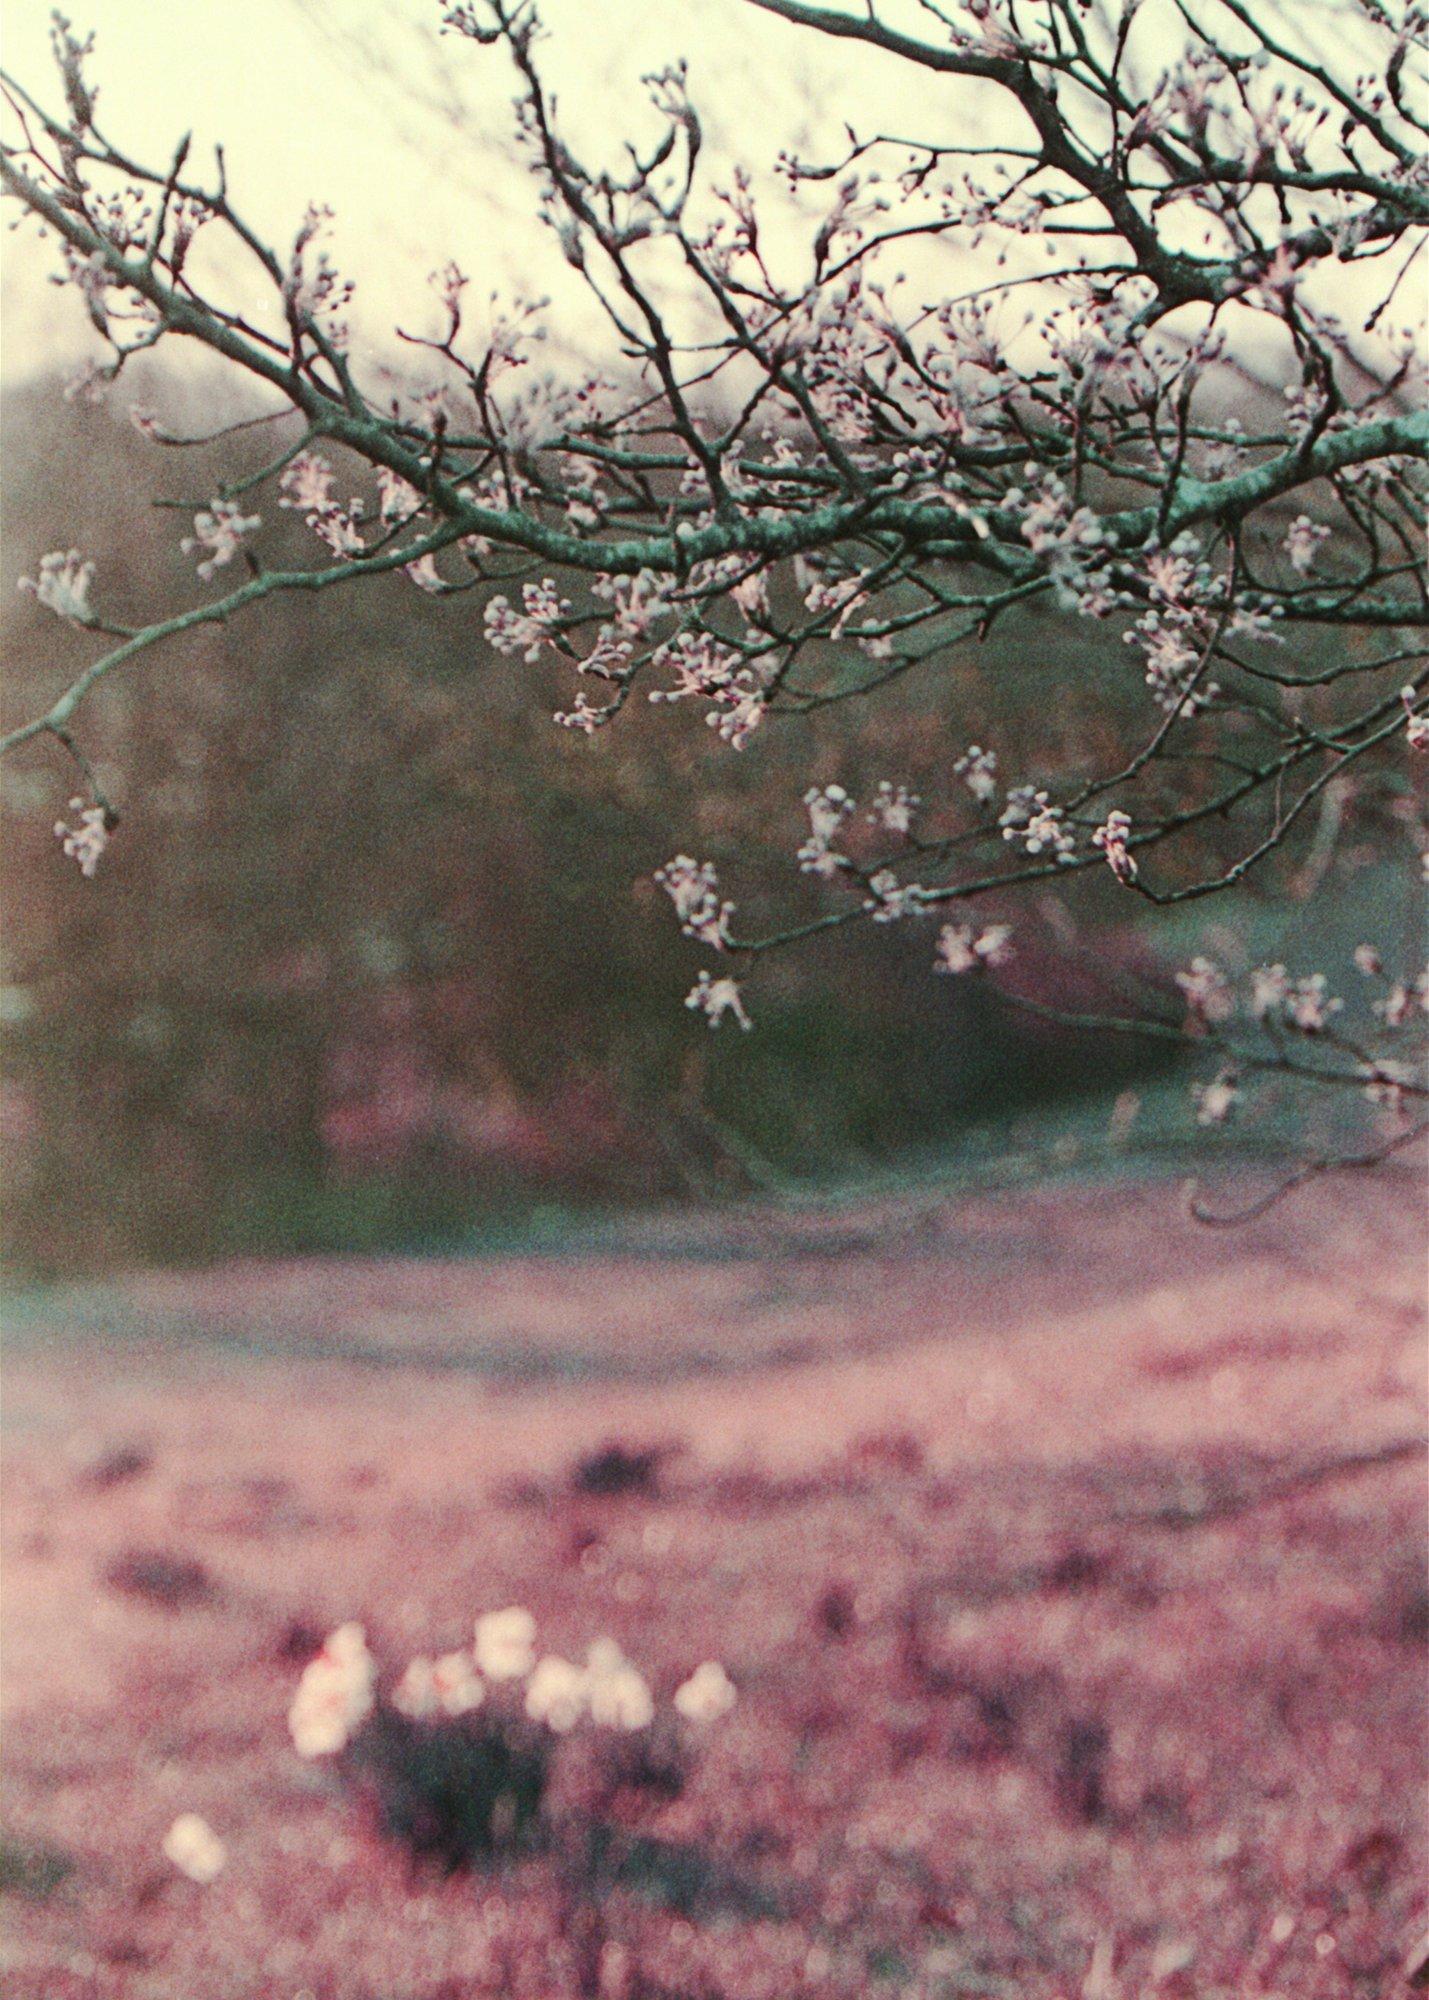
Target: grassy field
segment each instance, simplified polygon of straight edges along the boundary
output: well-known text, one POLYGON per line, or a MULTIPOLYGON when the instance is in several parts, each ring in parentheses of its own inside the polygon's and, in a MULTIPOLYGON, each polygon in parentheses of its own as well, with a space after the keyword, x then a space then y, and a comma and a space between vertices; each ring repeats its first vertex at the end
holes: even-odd
POLYGON ((6 1314, 4 1967, 11 2000, 838 2000, 1024 1996, 1031 2000, 1315 2000, 1392 1995, 1424 1920, 1425 1387, 1419 1201, 1412 1180, 1316 1187, 1244 1231, 1196 1229, 1171 1183, 1148 1179, 976 1195, 900 1194, 624 1222, 534 1253, 462 1260, 261 1260, 16 1296, 6 1314), (434 1872, 381 1834, 340 1769, 296 1758, 284 1723, 296 1676, 331 1626, 360 1618, 385 1672, 467 1640, 476 1612, 520 1602, 562 1653, 612 1633, 664 1696, 701 1659, 724 1661, 739 1701, 667 1783, 634 1773, 561 1807, 606 1859, 581 1878, 552 1846, 486 1869, 434 1872), (201 1812, 228 1846, 224 1871, 204 1888, 162 1858, 164 1831, 180 1812, 201 1812))

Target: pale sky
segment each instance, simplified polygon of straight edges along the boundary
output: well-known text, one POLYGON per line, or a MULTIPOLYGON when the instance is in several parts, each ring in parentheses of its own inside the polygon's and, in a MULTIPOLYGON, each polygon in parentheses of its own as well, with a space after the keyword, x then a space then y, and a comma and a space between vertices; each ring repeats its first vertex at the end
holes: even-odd
MULTIPOLYGON (((77 31, 98 35, 87 73, 98 84, 100 123, 109 138, 149 166, 166 165, 183 131, 195 136, 187 172, 205 178, 215 140, 225 144, 233 201, 267 240, 286 248, 310 197, 335 208, 334 259, 359 284, 352 319, 359 338, 382 337, 395 318, 420 323, 429 271, 452 255, 487 293, 495 286, 554 293, 565 326, 590 327, 583 293, 534 219, 533 187, 508 153, 514 78, 506 53, 437 33, 439 0, 113 0, 67 0, 77 31)), ((922 100, 925 129, 947 129, 949 99, 957 92, 965 117, 980 88, 955 79, 911 79, 906 64, 796 29, 734 0, 542 0, 549 33, 540 58, 574 136, 618 158, 618 140, 648 117, 640 75, 684 55, 715 168, 737 157, 766 172, 781 146, 811 143, 822 158, 838 154, 844 120, 901 131, 922 100)), ((3 237, 3 371, 12 381, 97 350, 74 296, 45 282, 54 254, 27 231, 3 237)), ((59 103, 47 41, 52 0, 0 0, 5 68, 46 105, 59 103)))
MULTIPOLYGON (((166 167, 179 136, 193 132, 188 174, 207 180, 215 141, 225 145, 233 202, 281 255, 312 198, 335 209, 332 256, 358 288, 351 314, 355 353, 389 352, 392 324, 435 330, 427 274, 451 257, 471 276, 472 318, 491 291, 553 294, 552 330, 564 349, 610 355, 588 296, 535 218, 535 188, 509 150, 514 76, 505 52, 439 33, 442 0, 67 0, 77 31, 97 33, 90 71, 106 136, 152 167, 166 167)), ((842 128, 959 140, 1028 138, 1001 91, 967 80, 926 74, 879 52, 798 29, 737 0, 540 0, 547 33, 539 58, 568 134, 587 159, 620 164, 620 140, 655 130, 639 78, 684 55, 707 138, 701 177, 719 182, 738 159, 764 184, 781 147, 830 161, 846 146, 842 128)), ((11 382, 100 352, 74 294, 46 282, 55 254, 27 228, 0 235, 0 370, 11 382)), ((59 104, 48 40, 51 0, 0 0, 5 68, 45 104, 59 104)), ((925 299, 950 296, 975 279, 966 251, 951 241, 910 252, 911 284, 925 299)), ((1153 69, 1184 47, 1184 24, 1153 1, 1137 19, 1153 69)), ((1342 311, 1349 287, 1369 305, 1386 279, 1371 265, 1329 272, 1342 311)), ((1334 26, 1337 0, 1293 0, 1295 26, 1322 37, 1334 26)), ((883 18, 926 36, 929 21, 915 0, 883 0, 883 18)), ((793 245, 774 203, 764 214, 777 251, 793 245)), ((805 197, 808 213, 826 208, 830 190, 817 187, 805 197)), ((172 366, 186 351, 170 342, 162 351, 172 366)), ((811 229, 799 229, 800 267, 811 229)))

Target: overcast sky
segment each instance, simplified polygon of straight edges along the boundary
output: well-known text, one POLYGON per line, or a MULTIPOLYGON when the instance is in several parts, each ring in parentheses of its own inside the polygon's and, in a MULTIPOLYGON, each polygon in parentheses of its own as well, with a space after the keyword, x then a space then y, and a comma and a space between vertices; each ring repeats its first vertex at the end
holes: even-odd
MULTIPOLYGON (((392 325, 435 327, 427 274, 452 256, 472 278, 472 316, 490 291, 553 294, 552 329, 560 348, 609 359, 589 298, 535 218, 534 185, 510 154, 514 77, 506 54, 439 31, 442 0, 69 0, 77 31, 97 33, 90 74, 99 87, 101 123, 110 139, 153 167, 166 165, 181 134, 193 132, 189 173, 207 179, 216 141, 225 145, 233 201, 266 240, 285 251, 310 198, 336 210, 332 254, 358 287, 351 316, 357 353, 388 350, 392 325)), ((708 141, 701 174, 717 183, 736 159, 765 179, 781 147, 828 161, 845 145, 844 128, 960 140, 980 135, 1025 143, 1029 132, 1001 92, 965 79, 936 76, 862 46, 810 34, 738 0, 540 0, 548 32, 539 56, 567 132, 585 156, 620 164, 620 139, 652 130, 641 75, 684 56, 708 141)), ((0 368, 11 382, 100 351, 74 295, 46 282, 55 254, 29 227, 0 235, 0 368)), ((0 0, 6 69, 46 104, 59 103, 48 43, 51 0, 0 0)), ((956 240, 909 250, 910 285, 927 301, 961 291, 979 271, 956 240)), ((1140 61, 1156 70, 1184 45, 1185 27, 1173 9, 1151 0, 1138 17, 1140 61)), ((1339 311, 1357 291, 1368 308, 1384 281, 1376 264, 1330 272, 1339 311)), ((1295 24, 1323 39, 1335 26, 1337 0, 1293 0, 1295 24)), ((882 18, 926 36, 929 19, 916 0, 883 0, 882 18)), ((792 247, 773 206, 764 225, 777 250, 792 247)), ((829 190, 814 189, 804 199, 822 210, 829 190)), ((800 269, 813 229, 799 228, 800 269)))
MULTIPOLYGON (((310 197, 336 209, 334 248, 341 267, 359 281, 353 322, 367 339, 423 310, 427 272, 451 255, 484 286, 556 292, 563 325, 581 336, 586 309, 545 232, 534 227, 532 185, 508 154, 514 81, 506 53, 436 32, 442 8, 430 0, 70 0, 77 31, 97 31, 89 72, 98 85, 105 133, 148 165, 166 164, 180 134, 194 132, 190 172, 207 172, 216 140, 225 144, 234 201, 269 241, 286 246, 310 197)), ((794 28, 735 0, 543 0, 543 67, 561 94, 563 115, 583 144, 610 148, 645 115, 640 74, 684 55, 708 135, 711 166, 737 157, 766 170, 783 145, 836 152, 845 120, 902 131, 922 103, 928 129, 946 128, 949 98, 978 91, 956 79, 919 79, 894 60, 794 28)), ((45 282, 54 257, 28 230, 3 238, 4 373, 12 380, 96 350, 75 299, 45 282)), ((47 39, 51 0, 0 0, 6 69, 46 104, 58 103, 47 39)))

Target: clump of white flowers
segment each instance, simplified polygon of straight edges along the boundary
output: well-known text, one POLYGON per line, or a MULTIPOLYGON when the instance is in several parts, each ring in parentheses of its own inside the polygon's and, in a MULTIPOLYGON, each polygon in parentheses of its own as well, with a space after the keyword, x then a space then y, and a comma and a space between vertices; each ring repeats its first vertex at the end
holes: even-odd
MULTIPOLYGON (((612 1636, 594 1638, 581 1666, 557 1654, 536 1654, 537 1621, 525 1607, 511 1606, 476 1618, 472 1648, 411 1659, 391 1688, 390 1707, 414 1722, 454 1720, 473 1714, 504 1688, 511 1692, 493 1710, 493 1727, 512 1717, 510 1696, 519 1696, 519 1715, 561 1737, 586 1719, 598 1729, 630 1734, 649 1728, 657 1718, 656 1698, 646 1677, 612 1636)), ((288 1718, 298 1754, 311 1758, 338 1754, 376 1710, 378 1673, 360 1625, 348 1623, 335 1631, 304 1670, 288 1718)), ((687 1722, 707 1725, 726 1715, 736 1702, 735 1685, 720 1662, 706 1660, 677 1687, 672 1702, 673 1712, 687 1722)), ((197 1842, 185 1852, 200 1853, 197 1842)))
POLYGON ((920 884, 900 884, 893 870, 883 868, 870 876, 867 885, 869 893, 863 906, 877 923, 893 922, 908 916, 921 914, 927 906, 929 892, 920 884))
POLYGON ((536 1623, 530 1612, 522 1607, 517 1606, 481 1615, 475 1623, 473 1649, 476 1666, 490 1679, 497 1681, 520 1679, 528 1675, 535 1663, 536 1623))
POLYGON ((1300 514, 1293 521, 1282 544, 1295 571, 1301 575, 1308 575, 1315 563, 1321 544, 1330 538, 1331 530, 1326 525, 1314 523, 1306 514, 1300 514))
POLYGON ((920 797, 901 784, 896 786, 886 779, 879 784, 867 817, 870 822, 887 832, 906 837, 911 831, 913 816, 921 802, 920 797))
POLYGON ((561 1656, 547 1654, 536 1663, 527 1684, 523 1706, 527 1716, 558 1734, 565 1734, 575 1727, 586 1711, 586 1676, 583 1670, 561 1656))
POLYGON ((480 1706, 485 1697, 485 1690, 470 1655, 464 1652, 450 1652, 434 1660, 424 1655, 417 1656, 408 1665, 393 1691, 393 1706, 406 1716, 419 1719, 439 1714, 455 1717, 468 1713, 480 1706))

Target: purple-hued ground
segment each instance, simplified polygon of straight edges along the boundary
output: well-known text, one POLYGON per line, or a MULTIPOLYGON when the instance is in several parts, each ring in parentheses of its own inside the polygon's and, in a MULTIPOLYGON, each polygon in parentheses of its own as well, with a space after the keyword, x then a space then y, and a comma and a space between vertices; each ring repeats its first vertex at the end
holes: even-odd
POLYGON ((1170 1187, 894 1203, 799 1218, 760 1212, 630 1233, 620 1248, 529 1259, 255 1263, 16 1300, 10 1312, 4 1526, 4 1992, 20 2000, 842 2000, 1022 1996, 1029 2000, 1375 2000, 1407 1990, 1399 1971, 1425 1925, 1425 1357, 1420 1200, 1410 1180, 1319 1187, 1236 1233, 1194 1228, 1170 1187), (578 1915, 550 1859, 438 1878, 377 1837, 331 1769, 296 1757, 284 1721, 297 1673, 330 1626, 360 1618, 385 1670, 467 1640, 476 1611, 524 1603, 559 1652, 614 1633, 663 1697, 701 1659, 722 1659, 740 1692, 679 1791, 628 1807, 647 1861, 578 1915), (159 1845, 175 1816, 194 1810, 221 1834, 228 1864, 207 1888, 177 1873, 159 1845), (583 1492, 573 1469, 607 1443, 670 1449, 622 1492, 583 1492))

